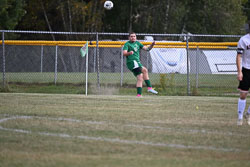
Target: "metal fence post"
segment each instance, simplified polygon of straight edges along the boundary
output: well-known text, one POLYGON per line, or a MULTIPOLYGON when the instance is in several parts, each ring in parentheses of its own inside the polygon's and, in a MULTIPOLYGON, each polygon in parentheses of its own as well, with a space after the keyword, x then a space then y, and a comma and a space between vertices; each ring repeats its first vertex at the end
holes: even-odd
POLYGON ((146 64, 146 68, 149 69, 149 59, 150 53, 151 52, 147 51, 146 64))
POLYGON ((190 80, 189 65, 189 40, 188 42, 189 38, 189 34, 186 34, 186 44, 187 58, 187 95, 190 95, 190 80))
POLYGON ((43 70, 43 54, 44 48, 43 50, 43 45, 41 45, 41 64, 40 71, 42 74, 43 70))
POLYGON ((3 65, 2 63, 3 67, 2 66, 3 70, 3 82, 2 85, 3 83, 3 88, 5 88, 5 78, 6 80, 5 76, 6 78, 5 74, 6 76, 5 71, 5 50, 4 37, 4 31, 2 31, 2 47, 3 55, 2 53, 3 59, 3 63, 2 61, 3 65))
POLYGON ((99 46, 98 41, 99 43, 98 36, 98 31, 96 34, 96 47, 97 61, 97 78, 98 92, 100 92, 100 75, 99 77, 100 73, 100 66, 99 51, 99 46))
POLYGON ((121 47, 121 76, 120 85, 122 88, 123 82, 123 47, 121 47))
POLYGON ((58 57, 58 45, 56 45, 56 49, 55 58, 55 71, 54 82, 56 86, 57 78, 57 67, 58 61, 57 63, 58 57))
POLYGON ((96 57, 97 57, 96 53, 96 49, 94 49, 94 53, 93 62, 93 71, 95 74, 96 70, 96 57))
POLYGON ((200 57, 199 52, 199 48, 197 45, 196 54, 196 89, 198 89, 198 85, 199 73, 199 55, 200 57))
MULTIPOLYGON (((90 55, 88 54, 88 51, 87 51, 87 53, 86 53, 86 73, 85 73, 85 81, 87 82, 85 83, 85 94, 86 96, 88 95, 88 55, 90 55)), ((89 50, 87 49, 87 50, 89 50)), ((88 41, 87 41, 88 42, 88 41)), ((88 43, 87 44, 88 44, 88 43)))

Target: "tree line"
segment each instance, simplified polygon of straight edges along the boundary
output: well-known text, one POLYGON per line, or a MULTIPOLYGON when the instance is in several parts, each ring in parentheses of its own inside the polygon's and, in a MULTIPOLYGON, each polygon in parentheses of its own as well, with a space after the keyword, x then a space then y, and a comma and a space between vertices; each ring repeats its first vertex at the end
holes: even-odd
POLYGON ((250 17, 250 2, 247 0, 112 0, 115 7, 111 10, 105 10, 103 6, 105 0, 0 0, 0 30, 24 30, 47 31, 80 32, 119 32, 126 33, 132 31, 139 33, 156 33, 179 34, 188 32, 194 34, 220 34, 224 35, 237 34, 245 34, 244 26, 250 17))

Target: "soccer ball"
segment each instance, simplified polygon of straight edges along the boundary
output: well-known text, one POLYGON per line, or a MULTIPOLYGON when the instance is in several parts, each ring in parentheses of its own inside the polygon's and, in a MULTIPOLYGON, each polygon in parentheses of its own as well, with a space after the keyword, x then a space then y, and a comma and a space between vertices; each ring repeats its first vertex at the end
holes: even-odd
POLYGON ((112 9, 114 5, 113 6, 113 2, 108 0, 109 1, 105 1, 104 6, 105 9, 110 10, 112 9))

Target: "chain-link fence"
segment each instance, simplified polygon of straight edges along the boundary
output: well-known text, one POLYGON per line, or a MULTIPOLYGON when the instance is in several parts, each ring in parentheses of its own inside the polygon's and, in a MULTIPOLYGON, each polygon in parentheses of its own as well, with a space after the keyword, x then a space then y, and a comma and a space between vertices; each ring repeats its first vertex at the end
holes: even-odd
MULTIPOLYGON (((87 87, 89 93, 105 94, 110 90, 109 94, 125 94, 131 90, 135 90, 136 79, 126 66, 126 59, 122 54, 122 46, 128 39, 128 33, 84 33, 50 32, 22 31, 6 31, 2 30, 2 41, 0 47, 0 69, 2 74, 0 80, 4 88, 6 84, 27 83, 38 84, 42 83, 65 84, 81 84, 85 85, 87 80, 87 87), (88 57, 82 57, 80 54, 80 49, 87 41, 89 41, 88 57), (10 40, 14 37, 23 40, 10 40), (86 64, 88 64, 88 71, 86 71, 86 64)), ((236 46, 240 36, 238 35, 203 35, 181 34, 137 34, 137 39, 145 45, 151 44, 152 39, 156 41, 155 47, 149 52, 141 51, 141 61, 144 66, 148 68, 150 80, 153 86, 158 90, 160 95, 227 95, 231 96, 238 92, 237 90, 238 82, 236 78, 237 71, 236 66, 236 46)))

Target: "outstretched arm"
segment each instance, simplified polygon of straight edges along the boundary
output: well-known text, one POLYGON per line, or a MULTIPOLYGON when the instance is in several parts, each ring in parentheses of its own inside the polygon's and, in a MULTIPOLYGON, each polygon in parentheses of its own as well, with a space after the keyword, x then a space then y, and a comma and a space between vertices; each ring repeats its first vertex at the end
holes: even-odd
POLYGON ((147 46, 144 46, 143 49, 147 51, 149 51, 154 47, 155 43, 155 41, 153 41, 151 45, 147 46))

